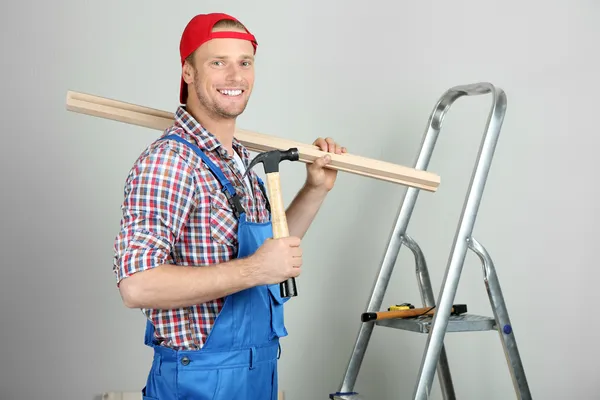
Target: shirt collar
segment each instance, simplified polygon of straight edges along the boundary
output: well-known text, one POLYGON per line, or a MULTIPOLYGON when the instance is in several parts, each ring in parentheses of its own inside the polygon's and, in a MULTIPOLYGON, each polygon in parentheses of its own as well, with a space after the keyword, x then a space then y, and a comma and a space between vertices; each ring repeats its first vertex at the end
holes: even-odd
MULTIPOLYGON (((176 111, 175 116, 175 124, 183 129, 193 137, 200 149, 211 151, 216 151, 223 157, 227 159, 231 159, 232 155, 226 153, 217 137, 215 136, 205 128, 186 110, 185 106, 179 106, 176 111)), ((242 146, 238 139, 234 136, 232 144, 235 151, 240 154, 242 159, 245 161, 250 158, 250 154, 246 148, 242 146)))

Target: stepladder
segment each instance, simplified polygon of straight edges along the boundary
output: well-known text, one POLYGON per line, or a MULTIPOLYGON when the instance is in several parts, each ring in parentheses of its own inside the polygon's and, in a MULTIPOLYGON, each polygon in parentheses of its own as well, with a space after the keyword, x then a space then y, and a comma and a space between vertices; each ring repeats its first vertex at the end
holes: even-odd
POLYGON ((419 193, 418 189, 408 188, 401 203, 365 312, 374 313, 382 310, 382 303, 400 250, 403 245, 413 253, 417 280, 423 307, 433 309, 434 313, 408 318, 389 318, 361 323, 355 343, 340 386, 337 391, 328 395, 331 400, 353 400, 366 399, 354 388, 374 327, 393 328, 427 335, 426 341, 412 397, 416 400, 429 400, 434 379, 437 374, 442 395, 445 400, 457 399, 444 344, 445 334, 451 332, 493 331, 499 335, 515 393, 515 399, 527 400, 532 398, 517 345, 513 326, 510 319, 493 260, 486 248, 474 236, 474 228, 486 182, 506 112, 507 98, 503 90, 486 81, 449 88, 438 100, 429 118, 414 167, 423 170, 427 170, 445 116, 456 100, 464 96, 491 95, 491 106, 451 248, 441 287, 436 302, 425 256, 417 241, 408 234, 408 227, 419 193), (484 283, 491 309, 490 316, 465 313, 456 316, 452 311, 466 255, 469 250, 476 254, 481 263, 484 283))

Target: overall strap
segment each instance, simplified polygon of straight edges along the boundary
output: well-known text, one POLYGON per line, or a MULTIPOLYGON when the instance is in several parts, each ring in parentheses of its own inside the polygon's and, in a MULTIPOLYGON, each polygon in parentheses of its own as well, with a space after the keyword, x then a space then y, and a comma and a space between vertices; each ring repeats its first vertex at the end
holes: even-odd
POLYGON ((200 148, 184 139, 174 134, 170 134, 159 139, 158 140, 172 139, 184 144, 191 148, 207 165, 220 182, 227 198, 232 207, 235 214, 238 219, 245 211, 233 186, 218 167, 209 159, 207 155, 202 152, 200 148))
POLYGON ((267 193, 266 192, 265 186, 263 182, 260 177, 257 176, 257 178, 261 192, 262 192, 266 202, 266 208, 269 212, 270 214, 271 210, 270 205, 267 193))

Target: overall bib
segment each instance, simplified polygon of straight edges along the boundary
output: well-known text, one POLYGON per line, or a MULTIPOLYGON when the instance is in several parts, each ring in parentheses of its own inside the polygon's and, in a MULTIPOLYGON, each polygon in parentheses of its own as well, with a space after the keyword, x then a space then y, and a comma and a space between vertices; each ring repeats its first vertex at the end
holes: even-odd
MULTIPOLYGON (((161 346, 154 339, 154 327, 150 320, 146 321, 145 344, 154 349, 154 356, 145 387, 141 390, 144 400, 276 400, 278 389, 277 361, 280 355, 279 338, 288 335, 283 320, 283 305, 288 299, 281 297, 278 284, 250 288, 227 296, 222 309, 202 349, 198 350, 178 351, 161 346)), ((176 140, 189 146, 200 156, 220 182, 238 218, 238 258, 249 256, 255 252, 267 238, 272 238, 272 222, 254 223, 246 221, 246 214, 232 185, 217 166, 213 164, 198 147, 176 135, 170 135, 162 138, 176 140)), ((258 179, 264 194, 264 183, 258 179)))

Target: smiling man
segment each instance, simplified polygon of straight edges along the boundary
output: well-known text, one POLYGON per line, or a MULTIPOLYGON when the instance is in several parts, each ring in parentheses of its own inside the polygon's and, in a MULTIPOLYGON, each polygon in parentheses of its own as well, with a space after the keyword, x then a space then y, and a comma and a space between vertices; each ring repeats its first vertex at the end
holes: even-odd
MULTIPOLYGON (((114 272, 125 306, 142 309, 147 318, 145 343, 154 349, 154 357, 143 393, 143 399, 197 399, 275 400, 277 396, 277 361, 280 356, 279 338, 288 335, 283 319, 284 300, 279 295, 279 282, 300 275, 302 262, 301 241, 336 180, 337 171, 324 168, 329 161, 328 155, 307 166, 307 179, 287 210, 290 238, 273 239, 268 203, 262 182, 252 170, 243 180, 250 153, 234 138, 236 119, 246 108, 254 85, 256 39, 237 19, 225 14, 215 13, 195 16, 184 29, 180 45, 182 69, 179 106, 176 111, 174 124, 138 156, 126 180, 120 230, 115 240, 114 272)), ((347 152, 331 139, 317 138, 314 143, 324 151, 340 154, 347 152)))

